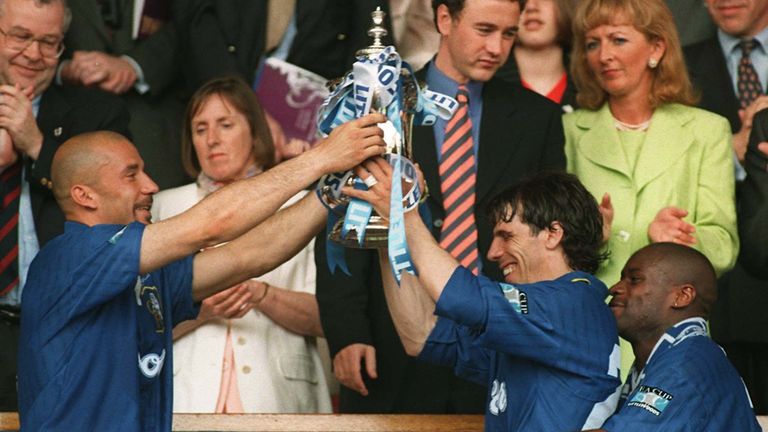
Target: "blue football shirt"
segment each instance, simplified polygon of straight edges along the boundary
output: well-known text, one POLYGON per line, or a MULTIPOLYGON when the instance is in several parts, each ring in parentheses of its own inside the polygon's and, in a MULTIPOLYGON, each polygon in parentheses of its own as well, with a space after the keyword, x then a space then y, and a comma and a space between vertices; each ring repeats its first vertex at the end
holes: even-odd
POLYGON ((19 401, 21 424, 24 430, 95 431, 170 431, 172 410, 172 328, 180 320, 195 318, 197 311, 191 296, 192 256, 147 275, 138 275, 140 248, 144 225, 137 223, 126 225, 99 225, 92 227, 67 221, 64 233, 47 244, 32 263, 24 293, 19 354, 19 401))
POLYGON ((706 322, 701 318, 690 318, 679 323, 668 330, 657 343, 644 369, 638 373, 634 365, 623 389, 620 405, 616 413, 602 427, 609 431, 641 431, 658 430, 681 431, 738 431, 742 432, 761 431, 743 382, 721 348, 708 337, 706 322))
POLYGON ((606 286, 591 275, 581 272, 571 272, 555 280, 515 286, 492 281, 460 267, 452 275, 437 303, 436 312, 439 318, 420 355, 420 359, 452 367, 457 375, 488 386, 485 426, 488 431, 560 431, 599 427, 615 408, 620 389, 618 336, 614 317, 604 301, 607 294, 606 286))

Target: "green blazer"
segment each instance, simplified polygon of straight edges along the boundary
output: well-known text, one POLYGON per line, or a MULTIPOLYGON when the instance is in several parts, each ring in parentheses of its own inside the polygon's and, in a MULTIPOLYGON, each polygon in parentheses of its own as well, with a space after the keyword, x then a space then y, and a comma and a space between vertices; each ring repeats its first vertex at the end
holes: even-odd
POLYGON ((723 117, 700 109, 676 104, 663 105, 655 110, 633 173, 620 147, 620 140, 607 104, 597 111, 579 110, 564 116, 565 147, 568 171, 577 175, 587 188, 599 202, 606 191, 610 194, 615 213, 608 246, 611 256, 599 269, 597 276, 609 286, 618 281, 622 268, 632 253, 649 243, 647 228, 660 209, 669 206, 685 208, 689 213, 685 220, 695 226, 696 248, 708 257, 720 275, 735 264, 739 246, 736 220, 734 174, 730 127, 723 117))

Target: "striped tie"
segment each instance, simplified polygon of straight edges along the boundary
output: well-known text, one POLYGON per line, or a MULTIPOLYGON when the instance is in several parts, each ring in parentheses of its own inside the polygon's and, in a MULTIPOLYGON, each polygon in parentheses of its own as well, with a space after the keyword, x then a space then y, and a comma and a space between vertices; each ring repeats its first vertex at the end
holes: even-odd
POLYGON ((751 104, 755 99, 763 93, 763 90, 758 76, 750 57, 751 51, 755 48, 758 43, 755 39, 741 41, 739 45, 742 52, 742 56, 738 68, 737 78, 738 94, 741 107, 745 108, 751 104))
POLYGON ((2 210, 0 214, 0 296, 7 294, 18 284, 18 233, 19 201, 21 185, 21 161, 19 161, 0 174, 0 191, 2 198, 2 210))
POLYGON ((459 107, 446 126, 444 142, 442 146, 439 170, 444 209, 446 213, 441 233, 440 246, 458 260, 461 265, 478 275, 477 229, 474 215, 476 174, 472 125, 468 108, 468 91, 463 85, 458 88, 457 99, 459 107))

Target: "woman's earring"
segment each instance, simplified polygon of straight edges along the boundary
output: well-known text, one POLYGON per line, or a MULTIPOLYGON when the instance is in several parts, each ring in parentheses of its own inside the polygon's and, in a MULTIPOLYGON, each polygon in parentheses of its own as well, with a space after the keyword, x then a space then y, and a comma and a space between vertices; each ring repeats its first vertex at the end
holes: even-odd
POLYGON ((651 58, 650 60, 649 58, 648 64, 649 68, 654 69, 658 66, 658 61, 655 59, 651 58))

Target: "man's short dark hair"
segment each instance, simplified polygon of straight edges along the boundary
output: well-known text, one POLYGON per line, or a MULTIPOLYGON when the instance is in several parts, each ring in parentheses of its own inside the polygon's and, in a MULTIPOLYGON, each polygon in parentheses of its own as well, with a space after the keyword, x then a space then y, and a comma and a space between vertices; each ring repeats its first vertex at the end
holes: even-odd
MULTIPOLYGON (((448 9, 449 13, 452 18, 456 18, 460 13, 463 9, 466 0, 432 0, 433 15, 433 19, 436 27, 437 27, 437 10, 440 5, 445 5, 448 9)), ((521 12, 522 12, 525 6, 526 0, 508 0, 513 2, 515 1, 519 3, 521 12)))
POLYGON ((533 234, 538 234, 541 230, 551 228, 554 222, 558 222, 563 230, 562 246, 569 266, 573 269, 593 273, 597 270, 601 262, 607 258, 607 253, 601 252, 603 221, 596 200, 574 175, 558 172, 544 172, 523 180, 493 198, 487 208, 487 215, 494 225, 500 222, 511 222, 516 214, 520 216, 521 221, 529 226, 533 234))

